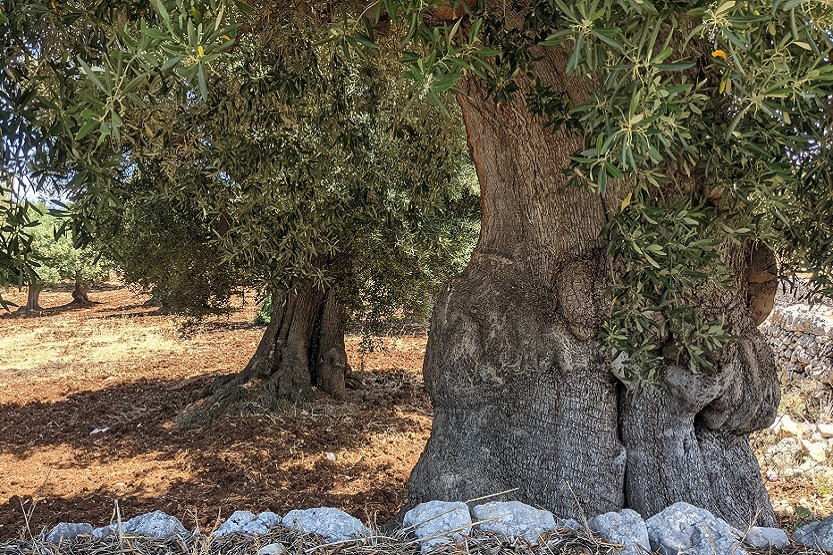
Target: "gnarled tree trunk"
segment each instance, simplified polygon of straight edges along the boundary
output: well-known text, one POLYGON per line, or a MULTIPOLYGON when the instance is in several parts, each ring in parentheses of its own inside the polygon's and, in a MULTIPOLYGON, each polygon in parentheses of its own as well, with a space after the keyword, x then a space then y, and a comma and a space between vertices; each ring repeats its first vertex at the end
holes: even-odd
MULTIPOLYGON (((500 108, 486 98, 478 85, 469 82, 459 98, 481 187, 482 205, 481 235, 467 270, 444 288, 434 310, 424 368, 425 383, 436 413, 430 439, 408 483, 409 506, 430 499, 464 500, 515 488, 511 497, 551 510, 559 516, 576 518, 630 506, 647 517, 675 501, 687 501, 711 510, 740 527, 753 521, 770 525, 774 519, 748 440, 748 434, 773 418, 779 389, 770 355, 751 318, 746 288, 733 294, 704 292, 703 302, 718 312, 736 310, 741 338, 724 350, 712 379, 669 366, 669 386, 629 390, 616 378, 596 336, 611 307, 603 292, 611 272, 598 234, 606 222, 603 198, 589 191, 569 188, 562 172, 582 140, 545 128, 518 99, 500 108)), ((536 73, 544 85, 567 92, 576 106, 585 100, 584 83, 564 76, 562 55, 553 50, 543 53, 536 73)), ((735 262, 739 276, 748 271, 742 251, 735 262)))
POLYGON ((75 273, 75 286, 72 295, 73 300, 72 304, 88 305, 92 304, 84 287, 82 276, 82 272, 80 270, 75 273))
POLYGON ((320 390, 337 399, 345 399, 347 386, 354 388, 358 387, 358 381, 353 375, 352 370, 347 360, 344 337, 345 329, 345 318, 343 305, 337 299, 333 289, 327 291, 318 321, 318 327, 314 336, 317 340, 313 347, 311 359, 314 363, 312 367, 312 382, 318 386, 320 390))
POLYGON ((350 378, 344 341, 344 319, 343 310, 333 290, 326 290, 316 287, 308 287, 282 295, 273 292, 273 306, 271 320, 254 354, 245 368, 240 373, 219 378, 204 391, 202 397, 185 408, 178 420, 178 425, 184 429, 205 420, 239 403, 253 403, 269 409, 275 409, 283 402, 299 402, 311 398, 314 385, 336 398, 344 398, 347 384, 356 384, 350 378))

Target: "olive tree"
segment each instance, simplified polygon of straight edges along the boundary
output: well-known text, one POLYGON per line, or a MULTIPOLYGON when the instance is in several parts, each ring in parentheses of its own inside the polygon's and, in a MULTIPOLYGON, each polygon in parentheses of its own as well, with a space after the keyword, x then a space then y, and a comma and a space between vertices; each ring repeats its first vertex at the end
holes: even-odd
POLYGON ((72 299, 71 304, 82 305, 92 304, 86 291, 90 285, 108 280, 114 268, 113 261, 103 255, 95 245, 76 246, 68 235, 60 233, 61 221, 46 212, 46 207, 41 205, 33 222, 37 224, 32 229, 34 258, 39 265, 36 269, 38 279, 29 285, 29 300, 24 308, 28 310, 39 310, 38 296, 42 288, 68 281, 72 282, 74 287, 71 293, 72 299))
MULTIPOLYGON (((822 0, 680 2, 652 0, 555 0, 447 2, 382 0, 373 4, 157 3, 88 60, 61 69, 93 97, 68 104, 80 109, 60 120, 73 132, 49 133, 50 137, 88 137, 97 152, 142 134, 142 127, 127 121, 134 109, 133 91, 181 90, 183 103, 199 105, 212 95, 206 75, 224 64, 234 46, 252 38, 278 37, 272 59, 284 59, 317 28, 346 52, 371 58, 381 42, 398 38, 406 74, 425 98, 440 106, 454 93, 461 110, 483 198, 480 237, 467 269, 443 288, 434 312, 423 374, 436 413, 430 441, 409 481, 409 503, 438 498, 462 499, 514 488, 516 497, 569 517, 582 508, 592 514, 629 506, 647 516, 680 499, 707 508, 738 526, 775 522, 747 437, 771 421, 780 396, 772 356, 756 326, 769 311, 778 273, 774 252, 795 267, 812 272, 820 294, 829 292, 831 176, 833 6, 822 0)), ((290 70, 278 80, 295 89, 306 81, 290 70)), ((88 162, 81 150, 58 161, 88 162)), ((23 37, 27 25, 18 22, 9 35, 23 37)))
MULTIPOLYGON (((314 386, 333 397, 344 398, 351 371, 346 358, 344 331, 348 318, 373 323, 426 301, 447 278, 461 270, 476 236, 477 184, 466 149, 460 116, 411 97, 409 84, 399 79, 399 64, 392 55, 370 59, 344 57, 332 44, 318 44, 314 29, 307 34, 242 38, 216 73, 203 75, 205 96, 194 102, 179 97, 171 82, 163 81, 153 96, 134 105, 93 149, 109 151, 104 157, 120 160, 118 170, 71 166, 78 161, 69 156, 68 181, 86 172, 86 179, 74 192, 74 211, 119 260, 127 280, 156 288, 169 308, 195 314, 209 307, 220 308, 232 292, 250 284, 268 291, 273 299, 271 321, 254 356, 243 371, 219 379, 179 419, 184 427, 242 400, 268 406, 309 398, 314 386), (104 210, 98 199, 108 199, 104 210)), ((73 138, 78 144, 95 135, 85 122, 73 138)), ((303 18, 291 17, 292 25, 305 26, 303 18)))

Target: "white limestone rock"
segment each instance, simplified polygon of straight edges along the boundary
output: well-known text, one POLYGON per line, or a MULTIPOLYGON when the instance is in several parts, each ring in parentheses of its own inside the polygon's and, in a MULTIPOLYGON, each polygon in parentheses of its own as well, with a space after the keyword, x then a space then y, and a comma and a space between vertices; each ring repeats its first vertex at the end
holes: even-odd
POLYGON ((556 524, 556 529, 560 529, 562 528, 566 529, 575 530, 583 529, 584 526, 574 519, 570 518, 558 518, 556 524))
POLYGON ((188 531, 177 518, 160 511, 155 511, 150 513, 135 517, 127 521, 122 524, 122 529, 124 533, 134 535, 142 535, 162 539, 173 536, 186 537, 190 535, 188 531))
POLYGON ((793 540, 796 542, 812 548, 821 550, 833 553, 833 516, 826 519, 806 525, 796 530, 793 535, 793 540))
POLYGON ((789 545, 789 540, 786 534, 783 530, 777 528, 761 527, 751 527, 743 536, 743 542, 751 547, 762 550, 771 548, 782 549, 789 545))
POLYGON ((679 501, 648 519, 646 523, 651 548, 663 555, 677 555, 682 552, 688 555, 710 555, 726 553, 737 555, 749 555, 740 546, 739 540, 734 537, 731 526, 708 511, 679 501))
POLYGON ((243 527, 256 519, 255 515, 249 511, 235 511, 227 520, 222 523, 214 533, 215 537, 223 537, 235 533, 241 533, 243 527))
POLYGON ((624 509, 617 512, 610 512, 599 515, 589 520, 588 524, 591 529, 610 542, 623 545, 622 555, 640 555, 650 550, 650 543, 646 524, 640 515, 631 509, 624 509))
POLYGON ((91 533, 92 536, 96 538, 103 538, 115 534, 116 530, 115 525, 109 525, 94 529, 91 533))
POLYGON ((471 509, 471 513, 475 521, 489 520, 478 525, 481 530, 511 537, 520 537, 531 543, 537 543, 543 534, 556 530, 557 526, 553 515, 549 511, 541 510, 517 501, 510 501, 506 502, 492 502, 476 506, 471 509))
POLYGON ((81 535, 92 535, 93 527, 87 523, 69 523, 61 522, 54 527, 46 537, 46 541, 57 545, 64 540, 72 540, 81 535))
POLYGON ((270 530, 281 523, 282 520, 280 515, 270 511, 266 511, 258 514, 254 520, 244 527, 244 532, 249 534, 258 535, 266 534, 270 530))
POLYGON ((269 530, 281 522, 281 517, 273 512, 265 512, 255 515, 249 511, 236 511, 213 533, 217 537, 223 537, 235 533, 254 535, 262 535, 268 533, 269 530))
POLYGON ((437 545, 462 541, 470 534, 472 521, 467 505, 460 502, 430 501, 418 505, 406 513, 403 522, 404 527, 413 527, 414 535, 419 539, 426 539, 421 544, 421 550, 424 554, 437 545))
POLYGON ((272 543, 266 545, 262 547, 257 551, 257 555, 283 555, 288 552, 283 545, 279 543, 272 543))
POLYGON ((335 508, 324 507, 304 510, 292 510, 282 520, 284 526, 304 532, 317 534, 323 537, 329 542, 342 541, 366 535, 369 531, 360 521, 345 512, 335 508))

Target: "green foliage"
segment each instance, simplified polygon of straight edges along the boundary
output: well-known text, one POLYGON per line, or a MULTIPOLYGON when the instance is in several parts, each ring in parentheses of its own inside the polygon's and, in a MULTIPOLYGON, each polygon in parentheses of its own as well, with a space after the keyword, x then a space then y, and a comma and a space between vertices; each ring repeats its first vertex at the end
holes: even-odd
MULTIPOLYGON (((138 195, 125 201, 122 216, 109 227, 98 229, 97 242, 106 248, 116 261, 121 276, 126 283, 137 286, 146 292, 151 290, 164 309, 194 317, 221 311, 227 308, 230 295, 240 290, 245 278, 238 269, 227 263, 220 263, 220 254, 213 240, 216 225, 189 201, 177 202, 163 198, 144 198, 138 195)), ((144 178, 136 175, 132 181, 134 186, 144 178)))
POLYGON ((79 280, 81 284, 92 284, 107 281, 114 268, 112 260, 102 254, 94 244, 76 248, 69 235, 58 233, 62 222, 57 218, 47 213, 44 205, 39 205, 32 225, 29 229, 32 236, 32 258, 37 276, 35 283, 46 286, 57 284, 64 281, 74 281, 79 280))
POLYGON ((157 291, 168 308, 192 314, 223 307, 229 296, 244 284, 280 293, 307 281, 335 288, 355 319, 367 324, 395 311, 424 310, 427 300, 442 281, 461 269, 477 235, 477 186, 467 157, 460 115, 413 100, 410 86, 398 79, 400 70, 393 47, 383 44, 372 58, 343 58, 303 16, 290 12, 276 14, 273 25, 293 32, 236 38, 231 18, 238 8, 219 4, 187 6, 181 2, 156 3, 147 20, 130 22, 130 13, 116 10, 109 16, 81 13, 116 33, 96 51, 79 48, 81 72, 73 76, 70 70, 43 79, 50 84, 75 80, 82 93, 70 91, 52 98, 54 104, 72 105, 81 118, 54 113, 72 136, 71 144, 55 144, 44 160, 55 182, 72 196, 73 233, 101 237, 119 260, 126 280, 157 291), (200 31, 200 18, 229 33, 195 43, 182 29, 200 31), (209 50, 214 41, 235 43, 234 49, 209 50), (199 53, 193 64, 181 50, 188 45, 199 53), (82 64, 81 55, 99 61, 82 64))
POLYGON ((273 307, 271 295, 266 295, 263 299, 257 314, 254 320, 254 325, 267 325, 271 322, 271 318, 273 307))
MULTIPOLYGON (((25 200, 20 200, 11 188, 5 188, 0 180, 0 286, 6 286, 13 285, 19 287, 35 282, 38 278, 35 269, 37 265, 33 258, 33 237, 31 229, 37 223, 33 220, 38 214, 37 207, 25 200)), ((8 310, 11 305, 0 295, 0 307, 8 310)))

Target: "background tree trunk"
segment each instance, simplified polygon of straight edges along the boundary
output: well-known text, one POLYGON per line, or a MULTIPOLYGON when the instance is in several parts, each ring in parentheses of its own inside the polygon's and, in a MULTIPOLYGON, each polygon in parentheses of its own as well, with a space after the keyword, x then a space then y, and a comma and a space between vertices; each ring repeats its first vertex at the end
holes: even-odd
POLYGON ((92 304, 88 297, 87 293, 84 287, 82 276, 82 272, 78 270, 75 275, 75 286, 72 295, 73 300, 72 304, 88 305, 92 304))
POLYGON ((352 370, 347 360, 344 338, 345 328, 345 318, 343 305, 338 301, 334 289, 329 289, 327 293, 318 322, 317 343, 314 347, 312 359, 315 363, 312 368, 313 382, 325 393, 337 399, 345 399, 348 384, 352 387, 357 387, 357 380, 353 377, 352 370))
POLYGON ((17 309, 16 313, 29 313, 35 311, 41 311, 43 310, 39 303, 39 298, 42 288, 40 285, 29 285, 28 288, 26 305, 17 309))
POLYGON ((344 343, 343 309, 337 302, 334 292, 312 287, 282 295, 272 293, 273 305, 271 320, 254 354, 245 368, 240 373, 220 378, 206 388, 201 398, 187 406, 178 418, 178 427, 186 428, 215 416, 235 404, 250 403, 269 409, 275 409, 283 402, 299 402, 311 398, 315 377, 326 376, 321 385, 322 391, 342 399, 345 394, 344 375, 349 368, 344 343), (340 384, 336 374, 340 367, 341 373, 340 384))
MULTIPOLYGON (((596 337, 611 307, 603 292, 611 277, 599 233, 606 221, 604 199, 588 190, 567 188, 563 171, 573 153, 582 146, 580 139, 547 129, 517 100, 499 108, 470 82, 460 102, 481 187, 482 232, 468 269, 449 283, 440 296, 433 315, 424 369, 426 386, 435 410, 431 437, 408 483, 409 506, 431 499, 464 500, 515 488, 511 497, 548 509, 560 516, 578 518, 630 506, 648 517, 675 501, 684 500, 713 511, 740 527, 757 518, 759 523, 770 524, 774 517, 747 439, 750 432, 765 426, 774 414, 779 390, 771 355, 751 319, 746 288, 730 296, 723 291, 707 292, 698 301, 718 313, 736 310, 741 338, 722 353, 714 376, 695 375, 670 366, 668 387, 628 390, 615 377, 596 337)), ((555 50, 543 53, 536 73, 545 85, 567 93, 576 106, 584 102, 585 84, 563 76, 564 58, 555 50)), ((746 273, 745 253, 736 253, 735 267, 740 277, 746 273)))

